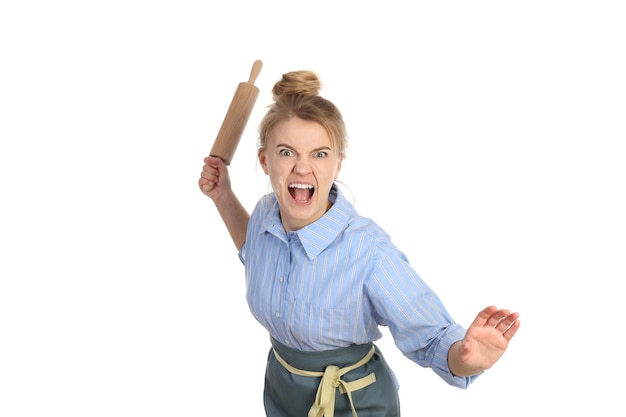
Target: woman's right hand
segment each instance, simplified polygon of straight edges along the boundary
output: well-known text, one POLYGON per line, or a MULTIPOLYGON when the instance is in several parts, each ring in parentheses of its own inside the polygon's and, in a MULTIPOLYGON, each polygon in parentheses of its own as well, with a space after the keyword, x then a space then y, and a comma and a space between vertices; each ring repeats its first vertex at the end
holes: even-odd
POLYGON ((221 193, 227 190, 230 190, 230 180, 227 166, 219 157, 207 156, 204 160, 204 164, 198 183, 201 192, 216 201, 221 193))

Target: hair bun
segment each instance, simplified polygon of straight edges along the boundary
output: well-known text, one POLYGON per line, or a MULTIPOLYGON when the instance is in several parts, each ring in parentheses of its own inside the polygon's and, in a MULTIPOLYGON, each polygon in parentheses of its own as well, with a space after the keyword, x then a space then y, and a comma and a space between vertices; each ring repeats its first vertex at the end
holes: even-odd
POLYGON ((298 95, 317 96, 322 87, 322 85, 316 73, 306 70, 299 70, 286 73, 282 75, 282 79, 275 84, 272 90, 273 99, 276 100, 281 96, 286 95, 298 95))

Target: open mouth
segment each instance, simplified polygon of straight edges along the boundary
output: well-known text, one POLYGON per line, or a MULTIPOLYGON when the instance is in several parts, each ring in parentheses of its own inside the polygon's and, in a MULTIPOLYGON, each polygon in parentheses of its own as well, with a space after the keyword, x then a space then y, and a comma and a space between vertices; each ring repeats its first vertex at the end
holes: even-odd
POLYGON ((315 189, 312 185, 308 184, 294 183, 296 184, 289 184, 288 188, 290 195, 299 203, 306 203, 310 200, 314 193, 315 189))

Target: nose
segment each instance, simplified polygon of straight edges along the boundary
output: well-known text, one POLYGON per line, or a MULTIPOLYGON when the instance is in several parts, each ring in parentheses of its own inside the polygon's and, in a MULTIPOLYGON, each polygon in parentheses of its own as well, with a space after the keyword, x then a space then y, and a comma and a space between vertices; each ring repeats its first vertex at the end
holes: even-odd
POLYGON ((309 173, 310 173, 310 164, 303 158, 298 158, 296 161, 294 168, 294 172, 300 175, 305 175, 309 173))

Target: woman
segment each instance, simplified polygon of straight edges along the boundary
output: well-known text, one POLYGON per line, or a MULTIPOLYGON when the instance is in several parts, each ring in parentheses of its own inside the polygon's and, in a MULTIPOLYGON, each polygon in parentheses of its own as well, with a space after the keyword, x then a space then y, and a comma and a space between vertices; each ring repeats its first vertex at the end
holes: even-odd
POLYGON ((258 159, 274 190, 260 199, 250 216, 232 190, 226 165, 219 158, 207 157, 199 180, 200 190, 213 200, 238 250, 246 271, 247 299, 251 312, 270 334, 271 347, 266 368, 264 402, 267 415, 272 417, 315 416, 400 416, 396 379, 374 342, 382 336, 378 326, 388 326, 396 344, 403 354, 421 366, 430 368, 451 385, 464 388, 499 359, 520 326, 517 313, 491 306, 481 310, 467 330, 454 322, 438 297, 416 273, 405 256, 375 222, 359 215, 335 184, 346 152, 347 136, 342 116, 333 103, 318 95, 321 84, 316 74, 307 70, 285 73, 272 90, 274 101, 260 125, 258 159))

